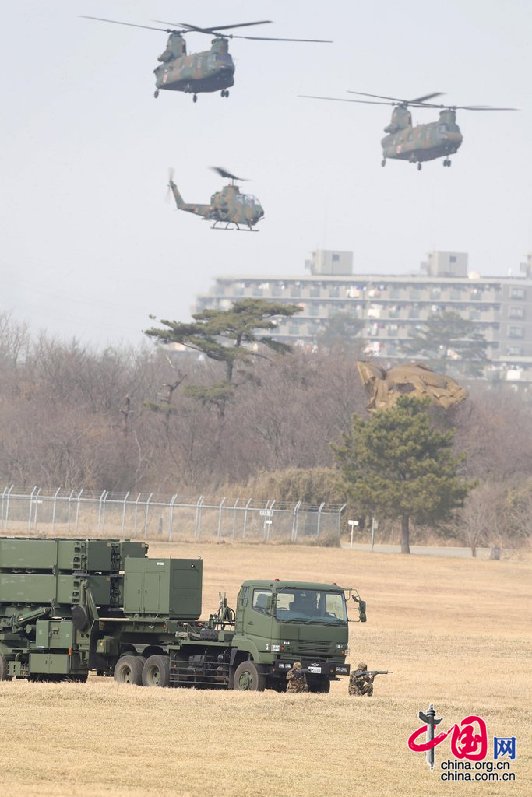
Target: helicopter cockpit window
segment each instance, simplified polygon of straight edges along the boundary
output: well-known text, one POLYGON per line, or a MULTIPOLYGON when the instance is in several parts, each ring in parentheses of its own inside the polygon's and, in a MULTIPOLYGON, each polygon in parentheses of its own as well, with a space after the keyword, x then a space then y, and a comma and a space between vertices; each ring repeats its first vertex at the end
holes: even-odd
POLYGON ((235 195, 235 201, 239 204, 245 206, 252 206, 254 203, 254 197, 250 195, 240 194, 235 195))
POLYGON ((445 133, 447 130, 447 125, 445 124, 440 124, 439 127, 439 132, 441 133, 445 133))

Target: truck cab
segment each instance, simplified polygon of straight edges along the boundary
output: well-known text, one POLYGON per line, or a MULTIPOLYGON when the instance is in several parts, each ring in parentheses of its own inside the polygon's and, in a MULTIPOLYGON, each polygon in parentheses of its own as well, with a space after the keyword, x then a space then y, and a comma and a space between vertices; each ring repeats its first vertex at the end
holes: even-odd
POLYGON ((296 660, 301 662, 310 691, 329 691, 330 681, 341 675, 349 675, 349 665, 344 662, 348 651, 348 616, 344 589, 335 584, 326 584, 314 582, 250 580, 243 583, 238 596, 235 618, 235 634, 232 641, 233 663, 237 665, 234 688, 246 688, 244 683, 239 685, 238 662, 251 661, 260 676, 259 683, 284 691, 286 687, 286 673, 296 660))

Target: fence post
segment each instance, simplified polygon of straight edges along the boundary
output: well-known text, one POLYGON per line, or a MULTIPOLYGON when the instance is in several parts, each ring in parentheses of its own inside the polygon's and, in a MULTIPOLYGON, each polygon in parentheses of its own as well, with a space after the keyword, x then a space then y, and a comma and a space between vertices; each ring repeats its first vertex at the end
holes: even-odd
POLYGON ((169 522, 169 529, 168 540, 172 542, 173 536, 173 517, 174 505, 177 498, 179 494, 174 494, 171 499, 170 503, 169 522))
POLYGON ((127 500, 130 494, 129 490, 125 495, 123 501, 122 513, 121 524, 121 533, 124 534, 125 532, 125 522, 126 514, 127 500))
POLYGON ((13 489, 13 485, 11 485, 7 491, 5 503, 5 517, 4 514, 4 502, 5 488, 2 498, 3 527, 4 529, 8 527, 9 512, 10 496, 13 489))
POLYGON ((299 509, 301 505, 301 500, 299 500, 294 507, 293 512, 293 520, 291 540, 292 542, 296 542, 298 533, 298 517, 299 509))
POLYGON ((31 529, 32 519, 33 503, 35 491, 37 490, 37 486, 34 486, 34 487, 30 495, 29 504, 28 526, 28 530, 30 531, 31 529))
POLYGON ((55 532, 56 509, 57 499, 59 493, 61 489, 62 488, 58 488, 55 493, 54 496, 53 504, 52 517, 52 532, 55 532))
POLYGON ((219 540, 221 536, 222 516, 223 507, 226 499, 224 496, 219 506, 219 513, 218 524, 217 539, 219 540))
POLYGON ((342 514, 346 508, 347 507, 347 503, 345 503, 339 507, 337 514, 337 529, 339 541, 341 538, 341 524, 342 514))
POLYGON ((318 539, 320 535, 320 529, 321 515, 323 508, 325 504, 326 503, 322 502, 318 509, 317 531, 316 537, 317 535, 318 539))
POLYGON ((232 537, 233 541, 235 539, 236 527, 236 509, 239 502, 239 498, 237 498, 235 503, 233 507, 233 532, 232 537))
POLYGON ((247 502, 245 507, 244 514, 244 519, 243 530, 242 539, 245 539, 246 533, 247 524, 248 510, 250 504, 252 500, 250 497, 247 502))
POLYGON ((153 493, 150 493, 147 500, 145 504, 145 510, 144 531, 144 537, 146 540, 147 536, 147 529, 148 521, 149 507, 151 499, 152 499, 153 493))
POLYGON ((135 502, 134 519, 134 529, 135 535, 136 537, 137 529, 137 521, 138 505, 140 500, 141 494, 142 493, 139 493, 135 502))
POLYGON ((195 539, 198 540, 200 536, 201 530, 201 510, 203 503, 203 496, 200 496, 196 504, 195 523, 195 539))
POLYGON ((68 515, 67 526, 67 530, 70 531, 71 513, 71 505, 73 494, 73 490, 71 490, 68 499, 68 515))
POLYGON ((76 514, 76 535, 78 531, 79 521, 79 513, 81 500, 81 496, 83 492, 83 488, 82 488, 79 493, 77 497, 76 514))
POLYGON ((107 491, 104 490, 100 496, 99 500, 98 523, 98 531, 100 531, 102 524, 103 516, 104 518, 105 501, 108 494, 107 491))

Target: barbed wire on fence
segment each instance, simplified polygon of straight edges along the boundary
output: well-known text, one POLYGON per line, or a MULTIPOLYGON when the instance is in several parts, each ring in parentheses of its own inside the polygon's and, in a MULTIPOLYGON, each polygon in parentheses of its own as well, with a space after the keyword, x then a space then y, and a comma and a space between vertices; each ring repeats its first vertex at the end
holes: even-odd
POLYGON ((145 492, 116 493, 107 491, 96 493, 82 489, 68 491, 61 488, 49 491, 34 486, 32 490, 17 489, 13 485, 4 487, 1 493, 1 529, 31 536, 40 534, 74 536, 124 536, 171 541, 226 540, 241 540, 271 542, 314 542, 334 544, 340 537, 342 514, 346 505, 310 505, 300 501, 293 503, 277 501, 273 499, 257 500, 250 497, 213 499, 199 496, 194 500, 180 497, 178 493, 171 496, 145 492))

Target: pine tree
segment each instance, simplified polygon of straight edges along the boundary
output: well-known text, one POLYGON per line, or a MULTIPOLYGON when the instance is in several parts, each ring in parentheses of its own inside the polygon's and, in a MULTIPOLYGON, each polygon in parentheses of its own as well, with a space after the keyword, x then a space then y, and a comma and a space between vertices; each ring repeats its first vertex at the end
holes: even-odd
POLYGON ((405 344, 405 351, 414 355, 421 355, 429 360, 429 365, 440 373, 447 373, 450 364, 456 364, 456 369, 474 376, 480 376, 487 361, 486 353, 487 343, 482 334, 478 332, 475 323, 461 317, 456 311, 444 311, 430 317, 423 327, 415 331, 411 340, 405 344))
POLYGON ((344 434, 342 443, 333 447, 347 493, 363 514, 401 520, 401 553, 410 553, 409 539, 410 519, 421 525, 447 519, 454 508, 461 506, 473 484, 458 477, 460 460, 452 456, 453 431, 439 431, 432 426, 428 411, 429 401, 402 396, 393 409, 377 412, 367 421, 353 415, 352 429, 344 434))
POLYGON ((163 343, 177 342, 192 350, 202 353, 208 359, 225 364, 225 380, 208 387, 191 385, 187 387, 188 394, 206 403, 216 407, 222 417, 227 402, 233 394, 235 369, 238 364, 250 364, 254 358, 263 356, 266 349, 283 354, 292 350, 290 346, 275 340, 268 335, 260 335, 260 331, 273 331, 277 326, 275 319, 278 316, 290 317, 301 310, 298 306, 289 304, 270 302, 260 299, 246 298, 235 302, 229 310, 208 309, 193 315, 193 322, 181 322, 161 320, 162 327, 155 327, 145 330, 146 335, 163 343))

